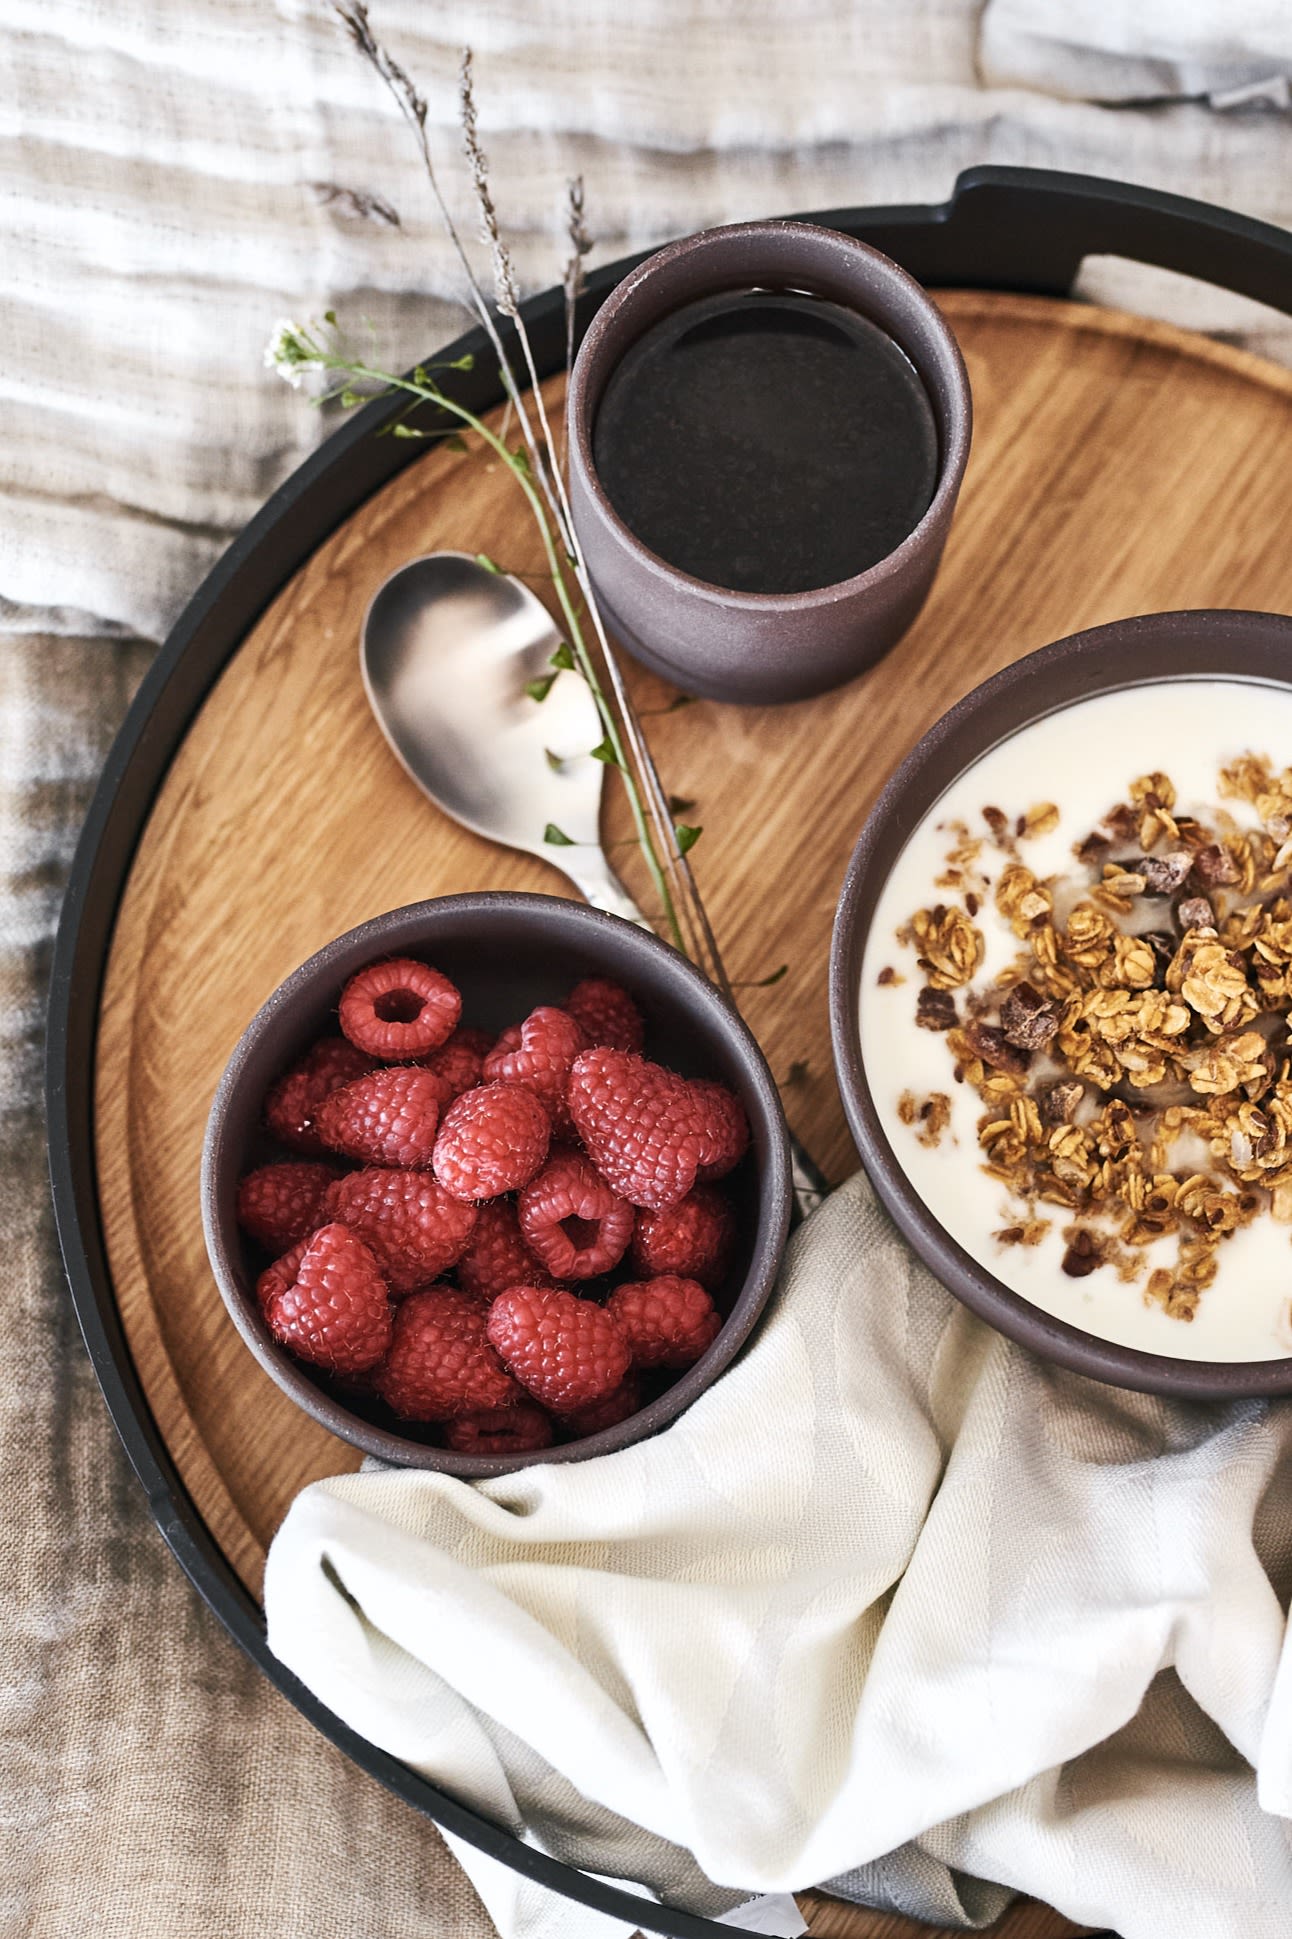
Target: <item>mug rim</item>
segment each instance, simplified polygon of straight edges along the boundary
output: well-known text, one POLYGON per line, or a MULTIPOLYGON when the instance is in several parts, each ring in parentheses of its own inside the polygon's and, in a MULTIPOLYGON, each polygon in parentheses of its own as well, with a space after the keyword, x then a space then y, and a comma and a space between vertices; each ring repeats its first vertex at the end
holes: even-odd
MULTIPOLYGON (((598 309, 580 345, 571 372, 566 408, 572 458, 577 459, 582 481, 599 514, 621 546, 655 578, 722 607, 759 615, 809 611, 866 593, 899 574, 958 496, 972 438, 972 396, 963 355, 948 322, 927 291, 891 257, 854 237, 824 225, 783 218, 715 226, 664 245, 624 277, 598 309), (592 427, 597 413, 588 396, 588 369, 592 354, 616 324, 638 304, 641 291, 663 267, 743 239, 790 234, 871 264, 923 312, 947 355, 946 376, 951 393, 946 448, 940 452, 937 482, 924 514, 900 543, 863 573, 795 593, 757 593, 724 587, 675 567, 643 543, 616 511, 601 481, 592 452, 592 427)), ((926 390, 927 376, 901 344, 926 390)), ((857 313, 877 324, 858 304, 857 313)))

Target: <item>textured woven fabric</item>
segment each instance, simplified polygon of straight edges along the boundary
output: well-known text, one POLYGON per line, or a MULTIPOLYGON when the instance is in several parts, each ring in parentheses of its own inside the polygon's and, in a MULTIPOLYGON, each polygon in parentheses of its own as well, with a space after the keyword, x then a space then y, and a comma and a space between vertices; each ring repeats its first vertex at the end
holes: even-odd
MULTIPOLYGON (((271 1646, 351 1726, 474 1802, 594 1865, 646 1881, 670 1898, 700 1897, 700 1876, 739 1889, 793 1890, 888 1859, 887 1894, 927 1914, 929 1877, 946 1865, 1037 1894, 1073 1918, 1136 1939, 1285 1939, 1292 1888, 1292 1647, 1285 1648, 1285 1611, 1292 1584, 1292 1411, 1277 1404, 1185 1405, 1128 1395, 1042 1365, 974 1320, 916 1263, 859 1178, 839 1191, 795 1238, 771 1314, 749 1352, 663 1436, 602 1459, 478 1484, 398 1469, 347 1475, 304 1490, 274 1540, 265 1584, 271 1646)), ((547 1931, 519 1916, 510 1933, 547 1931)))
POLYGON ((1281 0, 1114 0, 987 0, 981 23, 981 66, 989 84, 1039 87, 1067 97, 1125 102, 1202 97, 1223 108, 1259 104, 1287 109, 1292 71, 1292 13, 1281 0))
MULTIPOLYGON (((410 360, 459 330, 450 267, 395 112, 315 0, 0 0, 0 247, 5 322, 0 443, 0 1222, 7 1274, 1 1311, 0 1470, 10 1479, 0 1529, 0 1934, 26 1939, 183 1934, 183 1939, 480 1939, 490 1924, 431 1830, 332 1753, 241 1660, 171 1562, 125 1467, 74 1328, 47 1211, 38 1071, 45 976, 62 883, 99 763, 152 649, 234 533, 328 426, 260 365, 274 318, 326 309, 370 318, 391 361, 410 360), (402 214, 400 229, 358 215, 352 192, 382 196, 402 214)), ((475 0, 469 5, 373 0, 377 22, 427 89, 438 153, 449 159, 457 44, 475 42, 482 122, 527 287, 555 279, 564 179, 582 168, 600 261, 709 221, 866 202, 942 199, 960 168, 982 160, 1068 167, 1181 186, 1252 213, 1292 222, 1285 122, 1188 106, 1117 112, 978 84, 975 0, 639 0, 475 0)), ((1287 355, 1288 323, 1196 287, 1142 281, 1103 265, 1088 285, 1287 355)), ((920 1888, 961 1917, 961 1889, 929 1858, 920 1888)), ((880 1901, 890 1888, 882 1864, 854 1884, 880 1901)))
MULTIPOLYGON (((397 112, 317 0, 129 0, 4 0, 0 63, 8 67, 0 230, 6 242, 5 491, 0 527, 0 596, 32 606, 72 607, 158 638, 202 572, 320 432, 319 420, 260 367, 260 352, 274 318, 336 306, 344 317, 370 316, 390 359, 407 363, 457 330, 451 266, 397 112), (379 195, 403 217, 401 228, 356 216, 346 190, 379 195)), ((559 280, 561 203, 568 174, 583 169, 600 260, 705 223, 793 210, 945 197, 959 168, 986 161, 1072 168, 1191 190, 1254 214, 1292 218, 1286 123, 1274 115, 1225 117, 1188 103, 1134 116, 1011 89, 983 90, 975 72, 977 0, 744 0, 735 12, 728 0, 480 0, 475 6, 377 0, 376 21, 427 92, 434 144, 452 184, 457 46, 475 41, 481 114, 499 199, 529 289, 559 280)), ((1232 329, 1241 309, 1207 298, 1207 325, 1232 329)), ((1244 327, 1287 342, 1285 326, 1247 317, 1244 327)))

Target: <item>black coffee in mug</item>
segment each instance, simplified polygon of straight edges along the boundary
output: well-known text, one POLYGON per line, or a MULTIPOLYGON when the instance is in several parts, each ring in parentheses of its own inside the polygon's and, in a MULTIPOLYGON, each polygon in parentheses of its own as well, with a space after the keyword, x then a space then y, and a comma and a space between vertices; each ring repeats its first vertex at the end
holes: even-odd
POLYGON ((798 593, 852 579, 888 556, 921 523, 940 474, 938 433, 924 385, 909 358, 884 330, 844 305, 799 292, 749 289, 723 292, 686 305, 654 324, 627 350, 606 385, 593 425, 593 458, 612 508, 641 542, 674 568, 717 587, 749 593, 798 593))

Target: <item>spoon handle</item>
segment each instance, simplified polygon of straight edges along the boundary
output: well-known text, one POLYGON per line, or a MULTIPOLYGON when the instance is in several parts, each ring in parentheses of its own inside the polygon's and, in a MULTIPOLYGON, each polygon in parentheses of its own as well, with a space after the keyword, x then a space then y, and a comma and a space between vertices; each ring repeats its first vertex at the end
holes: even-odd
MULTIPOLYGON (((592 907, 647 928, 651 925, 618 880, 603 853, 595 858, 582 857, 577 874, 572 868, 566 871, 570 880, 592 907)), ((802 1221, 821 1204, 829 1189, 828 1180, 791 1129, 789 1135, 792 1189, 797 1220, 802 1221)))
POLYGON ((598 851, 594 857, 581 858, 578 869, 566 868, 565 873, 590 906, 605 913, 612 914, 647 929, 652 926, 616 877, 603 853, 598 851))

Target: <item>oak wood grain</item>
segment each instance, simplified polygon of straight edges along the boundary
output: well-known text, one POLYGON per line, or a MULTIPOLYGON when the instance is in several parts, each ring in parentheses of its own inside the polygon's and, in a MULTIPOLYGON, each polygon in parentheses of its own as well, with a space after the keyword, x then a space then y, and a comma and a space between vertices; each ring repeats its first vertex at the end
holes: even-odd
MULTIPOLYGON (((246 1584, 258 1594, 265 1547, 297 1489, 318 1476, 357 1466, 358 1455, 300 1414, 251 1360, 225 1315, 205 1260, 197 1202, 199 1154, 210 1096, 241 1028, 275 984, 322 943, 363 918, 426 895, 487 887, 567 891, 554 868, 497 849, 439 816, 401 771, 368 714, 356 668, 357 635, 367 600, 391 570, 421 552, 450 547, 487 551, 507 569, 537 575, 541 550, 505 470, 443 451, 426 455, 383 489, 315 553, 253 629, 208 698, 159 792, 121 905, 102 1002, 96 1069, 98 1180, 107 1247, 124 1324, 150 1405, 192 1498, 246 1584)), ((767 1052, 794 1125, 836 1180, 855 1163, 832 1074, 824 985, 831 924, 844 864, 871 800, 897 760, 954 699, 991 672, 1051 638, 1129 613, 1184 606, 1292 607, 1292 374, 1161 325, 1046 300, 966 292, 943 299, 968 361, 977 417, 973 453, 943 570, 920 621, 887 661, 842 693, 769 711, 704 704, 653 713, 650 723, 664 778, 705 833, 693 859, 734 978, 754 980, 788 962, 782 982, 746 992, 745 1013, 767 1052)), ((920 1928, 811 1897, 815 1939, 897 1939, 920 1928)), ((1041 1908, 1022 1907, 997 1929, 1003 1939, 1052 1939, 1075 1930, 1041 1908)), ((633 676, 644 709, 666 709, 673 692, 644 672, 633 676)), ((605 811, 610 840, 627 835, 622 802, 612 794, 605 811)), ((631 849, 622 850, 626 875, 644 897, 631 849)))

